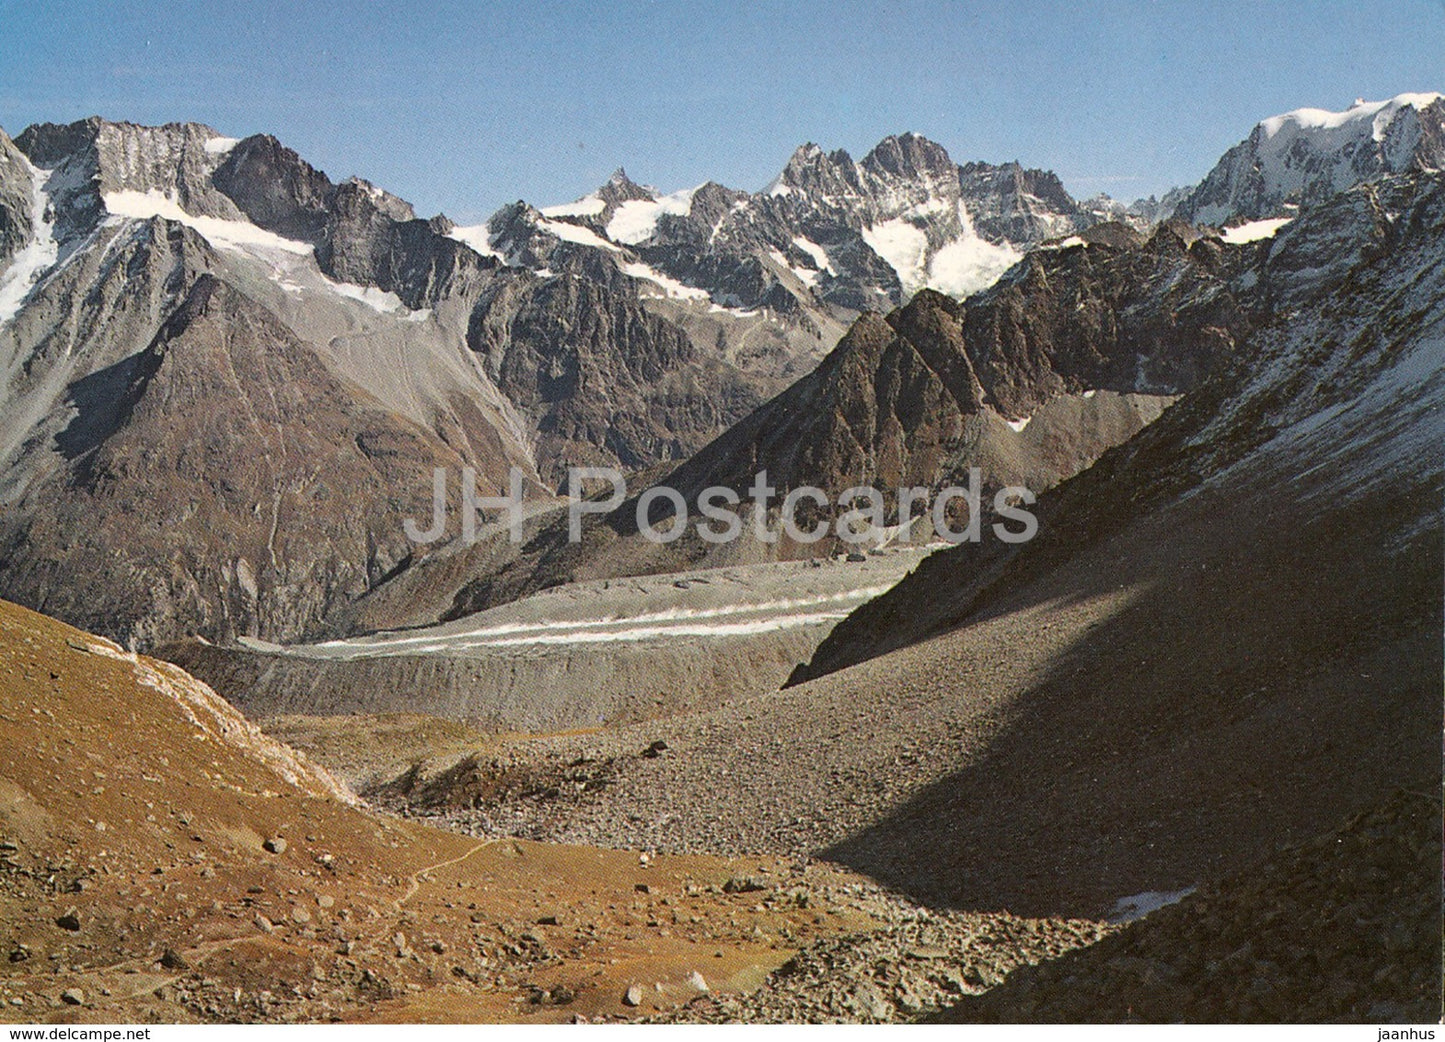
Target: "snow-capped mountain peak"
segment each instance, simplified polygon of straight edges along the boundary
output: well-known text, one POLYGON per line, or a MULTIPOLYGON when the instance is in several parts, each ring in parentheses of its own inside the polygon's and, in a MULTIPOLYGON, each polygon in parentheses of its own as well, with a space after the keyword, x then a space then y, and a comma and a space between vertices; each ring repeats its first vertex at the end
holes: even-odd
POLYGON ((1445 167, 1445 97, 1438 93, 1405 93, 1384 101, 1358 100, 1343 112, 1303 107, 1258 122, 1248 138, 1230 150, 1175 212, 1194 223, 1222 225, 1239 220, 1260 220, 1289 216, 1301 206, 1320 202, 1358 183, 1396 173, 1445 167))

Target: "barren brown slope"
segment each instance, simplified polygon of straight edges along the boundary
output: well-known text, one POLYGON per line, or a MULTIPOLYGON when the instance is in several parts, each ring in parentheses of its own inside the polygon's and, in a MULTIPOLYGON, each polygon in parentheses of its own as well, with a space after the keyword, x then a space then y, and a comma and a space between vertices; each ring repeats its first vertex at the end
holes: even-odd
MULTIPOLYGON (((700 979, 716 992, 747 991, 800 946, 844 932, 875 932, 916 913, 851 874, 760 857, 741 862, 472 838, 383 817, 349 802, 327 775, 259 732, 222 700, 181 670, 0 601, 0 956, 0 1021, 537 1021, 648 1015, 696 998, 700 979), (639 988, 636 1005, 622 1001, 631 986, 639 988)), ((988 917, 999 936, 997 952, 976 945, 970 959, 1014 965, 1087 941, 1093 930, 988 917)))

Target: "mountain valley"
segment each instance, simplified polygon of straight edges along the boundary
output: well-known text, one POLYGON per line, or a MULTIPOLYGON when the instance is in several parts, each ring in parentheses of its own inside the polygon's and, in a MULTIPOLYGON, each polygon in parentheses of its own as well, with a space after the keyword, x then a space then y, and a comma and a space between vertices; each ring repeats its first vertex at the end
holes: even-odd
POLYGON ((1445 405, 1445 97, 1404 94, 1336 112, 1305 108, 1261 121, 1195 185, 1133 204, 1073 197, 1050 171, 955 158, 920 134, 889 135, 861 158, 804 144, 760 192, 709 183, 669 194, 617 174, 574 203, 507 205, 479 226, 433 217, 359 177, 336 182, 268 134, 236 140, 200 124, 42 123, 0 140, 0 736, 0 1019, 22 1022, 1432 1022, 1440 1018, 1440 731, 1445 405), (495 510, 464 536, 462 478, 487 498, 523 491, 515 536, 495 510), (627 486, 610 501, 569 499, 572 467, 610 468, 627 486), (879 489, 877 515, 848 537, 845 489, 879 489), (679 538, 650 492, 662 486, 683 503, 679 538), (1006 502, 1034 522, 1026 536, 1003 538, 1006 502), (447 523, 431 543, 407 533, 436 515, 447 523), (719 487, 736 493, 720 517, 701 505, 719 487), (727 518, 740 537, 711 539, 701 522, 727 518))

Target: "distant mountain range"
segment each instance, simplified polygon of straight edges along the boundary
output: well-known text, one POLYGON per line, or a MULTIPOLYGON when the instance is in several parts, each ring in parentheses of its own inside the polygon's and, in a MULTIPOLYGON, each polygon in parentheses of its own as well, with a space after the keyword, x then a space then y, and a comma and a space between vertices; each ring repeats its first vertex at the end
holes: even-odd
MULTIPOLYGON (((185 633, 295 640, 346 631, 361 599, 428 573, 400 522, 429 515, 432 467, 475 466, 483 493, 501 490, 515 465, 539 505, 560 489, 569 464, 612 464, 634 472, 689 461, 679 474, 714 479, 764 461, 790 483, 893 473, 933 484, 984 458, 999 482, 1057 483, 1156 416, 1161 402, 1192 388, 1260 316, 1245 278, 1268 235, 1297 213, 1354 184, 1445 166, 1445 103, 1439 95, 1404 95, 1335 114, 1304 110, 1264 121, 1195 188, 1126 207, 1104 198, 1076 203, 1053 174, 1009 164, 955 163, 941 146, 910 133, 886 139, 860 161, 806 144, 761 193, 714 185, 666 195, 618 175, 581 201, 539 209, 519 201, 474 228, 417 216, 408 203, 358 178, 336 182, 267 134, 235 141, 197 123, 147 127, 98 119, 32 126, 0 146, 0 594, 141 647, 185 633), (1169 214, 1226 230, 1201 233, 1169 214)), ((504 568, 526 563, 507 550, 474 575, 453 559, 457 611, 504 568)), ((667 560, 635 560, 620 569, 667 567, 667 560)))

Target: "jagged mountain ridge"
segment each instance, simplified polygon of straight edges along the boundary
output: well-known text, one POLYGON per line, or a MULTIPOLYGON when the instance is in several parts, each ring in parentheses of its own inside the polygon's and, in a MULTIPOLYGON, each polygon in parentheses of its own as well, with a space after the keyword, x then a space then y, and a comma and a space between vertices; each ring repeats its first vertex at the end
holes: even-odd
MULTIPOLYGON (((326 634, 329 616, 416 560, 400 529, 403 517, 425 517, 431 467, 477 465, 484 493, 502 488, 507 466, 521 465, 532 493, 549 494, 572 464, 617 464, 633 470, 689 455, 814 364, 853 313, 807 292, 808 310, 784 302, 752 314, 695 295, 652 296, 654 268, 630 246, 599 250, 577 223, 567 240, 538 229, 510 266, 445 218, 419 219, 408 203, 356 177, 336 183, 268 134, 232 140, 199 123, 146 127, 92 118, 68 125, 38 124, 0 145, 0 336, 9 405, 0 432, 7 509, 0 535, 6 593, 137 646, 196 630, 219 640, 243 634, 291 640, 326 634), (320 481, 296 461, 282 462, 259 484, 252 453, 267 459, 287 441, 263 432, 268 422, 284 432, 310 394, 345 398, 318 436, 354 488, 371 488, 383 507, 355 510, 300 549, 305 523, 296 512, 320 481), (208 278, 239 336, 212 329, 205 339, 225 342, 218 359, 241 355, 260 366, 224 387, 196 379, 166 331, 208 278), (208 473, 184 461, 192 447, 162 424, 149 428, 157 443, 146 450, 131 435, 175 393, 171 378, 218 398, 190 405, 223 423, 207 428, 208 473), (139 509, 143 535, 99 567, 112 519, 139 509), (272 403, 263 360, 274 354, 301 388, 301 400, 272 403), (378 409, 392 412, 380 457, 349 425, 378 409), (82 517, 98 518, 82 552, 64 531, 82 517), (98 567, 109 578, 100 595, 82 595, 81 574, 98 567), (252 434, 218 433, 239 405, 252 434), (168 528, 169 506, 205 524, 168 528), (729 343, 729 329, 742 329, 745 348, 729 343), (220 491, 218 515, 200 507, 220 491)), ((909 205, 937 196, 941 149, 907 136, 852 168, 909 205)), ((599 196, 616 214, 653 198, 623 175, 599 196)), ((699 193, 692 217, 733 208, 741 197, 720 188, 699 193)), ((796 210, 803 204, 778 194, 772 205, 796 210)), ((882 278, 888 266, 858 245, 882 278)), ((523 227, 536 215, 523 206, 515 216, 523 227)), ((854 199, 854 218, 873 204, 854 199)))
POLYGON ((573 203, 537 210, 520 203, 503 209, 482 226, 464 231, 469 241, 481 241, 514 262, 550 266, 552 239, 616 251, 632 248, 645 264, 633 269, 642 279, 655 272, 657 284, 676 297, 701 292, 715 305, 746 310, 762 308, 799 320, 823 304, 855 311, 894 307, 925 286, 960 296, 985 287, 1033 244, 1088 228, 1097 219, 1069 196, 1055 175, 1016 164, 954 163, 942 146, 910 132, 885 138, 859 162, 842 150, 827 152, 811 142, 799 148, 769 187, 751 194, 710 182, 668 195, 632 182, 621 169, 605 186, 573 203))
MULTIPOLYGON (((970 335, 947 335, 948 321, 931 320, 930 348, 953 342, 942 354, 956 363, 959 343, 980 354, 949 387, 948 367, 925 362, 921 381, 894 367, 900 357, 926 358, 930 350, 887 353, 895 333, 867 315, 819 368, 676 469, 668 480, 689 500, 712 484, 743 490, 762 468, 782 491, 812 483, 837 492, 851 484, 924 485, 936 489, 981 463, 990 488, 1019 482, 1040 491, 1087 466, 1102 449, 1125 440, 1157 411, 1112 426, 1072 415, 1066 423, 1075 431, 1087 427, 1093 440, 1064 436, 1076 451, 1020 452, 1006 445, 1020 433, 962 417, 995 415, 1012 423, 1030 422, 1033 412, 1048 401, 1103 389, 1178 394, 1193 387, 1213 365, 1225 360, 1253 321, 1267 320, 1280 306, 1261 285, 1255 265, 1267 239, 1301 211, 1299 203, 1287 203, 1283 217, 1220 236, 1204 235, 1173 218, 1158 226, 1144 255, 1182 249, 1203 260, 1204 289, 1192 303, 1189 279, 1177 284, 1166 266, 1139 265, 1119 280, 1124 295, 1091 300, 1093 288, 1049 269, 1050 250, 1036 250, 998 284, 968 299, 970 335), (1147 362, 1161 360, 1175 371, 1151 381, 1147 362), (1031 277, 1045 292, 1008 295, 1031 277), (993 366, 1012 378, 981 378, 971 370, 993 366), (849 353, 843 347, 867 342, 873 349, 849 353), (1150 295, 1164 287, 1179 291, 1178 297, 1150 295)), ((733 560, 690 535, 662 550, 626 536, 635 502, 630 500, 582 546, 566 543, 557 530, 534 541, 520 560, 463 587, 450 613, 455 615, 574 578, 733 560)), ((1335 185, 1373 181, 1381 170, 1350 148, 1333 157, 1334 137, 1296 149, 1299 169, 1329 172, 1302 196, 1304 210, 1327 203, 1335 185)), ((1350 126, 1370 116, 1382 142, 1412 140, 1409 121, 1431 118, 1441 110, 1437 95, 1409 95, 1388 103, 1363 104, 1337 121, 1350 126)), ((846 183, 837 159, 812 150, 781 177, 825 191, 846 183)), ((1110 221, 1058 242, 1095 257, 1131 244, 1128 226, 1110 221)), ((1324 120, 1318 113, 1294 113, 1264 121, 1263 128, 1324 120)), ((1431 168, 1430 137, 1424 133, 1407 166, 1431 168)), ((1200 194, 1201 189, 1154 204, 1156 214, 1200 194)), ((1267 210, 1217 215, 1227 224, 1267 210)), ((1315 222, 1311 233, 1330 238, 1315 222)))
MULTIPOLYGON (((687 457, 814 365, 851 312, 823 296, 870 271, 904 282, 883 255, 904 240, 918 246, 916 270, 930 271, 960 243, 948 237, 969 224, 974 245, 1005 249, 987 236, 1042 236, 1084 223, 1091 249, 1125 234, 1086 207, 1071 215, 1057 178, 1015 166, 955 165, 941 148, 913 134, 887 139, 861 161, 805 146, 768 190, 751 196, 714 185, 664 198, 620 174, 591 200, 543 213, 521 205, 513 215, 530 253, 498 259, 496 244, 440 217, 422 221, 407 203, 359 179, 335 182, 267 135, 236 141, 195 123, 148 128, 89 119, 65 126, 37 124, 0 151, 0 344, 5 362, 7 407, 0 433, 7 510, 5 547, 22 557, 34 549, 26 530, 57 510, 68 481, 84 489, 90 462, 67 458, 60 436, 86 429, 67 443, 93 453, 133 413, 84 399, 83 387, 116 393, 113 379, 86 380, 142 358, 203 275, 211 274, 276 318, 365 411, 379 404, 431 436, 401 438, 415 489, 436 462, 480 461, 483 485, 497 489, 507 465, 520 464, 535 492, 551 492, 570 463, 616 463, 631 469, 687 457), (787 291, 752 314, 662 272, 670 252, 711 258, 745 282, 766 269, 763 292, 787 291), (781 241, 787 220, 826 239, 824 224, 851 238, 834 250, 803 234, 781 241), (727 267, 739 252, 753 251, 742 267, 727 267), (834 254, 856 259, 847 276, 834 254)), ((245 599, 237 560, 207 564, 229 587, 203 595, 202 620, 240 619, 209 632, 218 637, 255 629, 260 615, 280 626, 266 635, 291 639, 326 632, 327 616, 416 559, 400 535, 400 520, 420 497, 409 487, 369 523, 364 565, 351 556, 336 572, 350 576, 300 618, 219 608, 245 599)), ((31 603, 62 603, 65 567, 34 560, 20 568, 31 603)), ((169 635, 166 606, 145 621, 76 619, 129 641, 169 635)), ((1030 417, 1001 398, 990 407, 1011 423, 1030 417)), ((267 526, 266 510, 252 503, 253 525, 267 526)), ((285 586, 278 563, 268 580, 285 586)))

